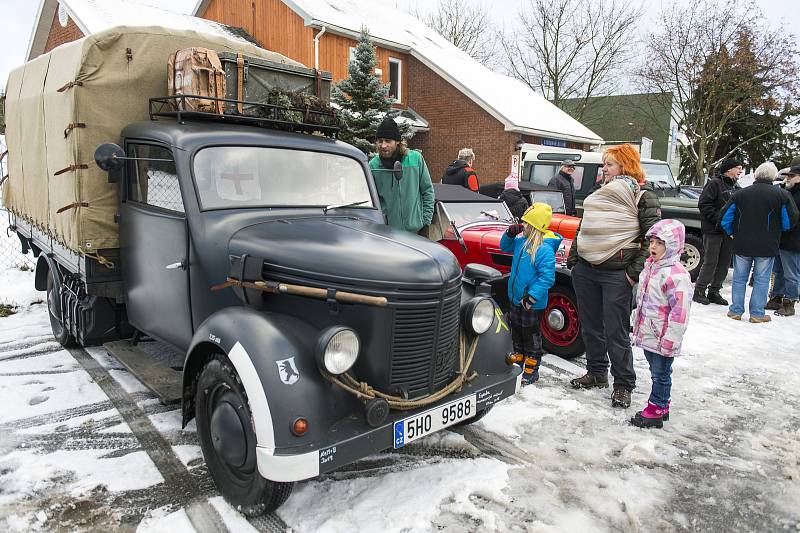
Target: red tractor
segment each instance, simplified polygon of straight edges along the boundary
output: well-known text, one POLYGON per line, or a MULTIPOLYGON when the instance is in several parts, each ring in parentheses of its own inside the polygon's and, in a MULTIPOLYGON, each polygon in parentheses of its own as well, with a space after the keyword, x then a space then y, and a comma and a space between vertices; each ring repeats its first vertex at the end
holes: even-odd
MULTIPOLYGON (((512 256, 500 249, 499 242, 507 227, 516 221, 504 202, 492 197, 475 193, 458 185, 438 184, 434 185, 436 199, 434 217, 429 230, 429 237, 448 248, 457 258, 462 268, 469 263, 477 263, 493 267, 505 274, 499 282, 493 285, 493 296, 504 311, 508 310, 506 283, 511 266, 512 256)), ((579 218, 565 215, 563 197, 560 191, 548 188, 526 187, 524 194, 529 194, 534 202, 545 202, 553 207, 553 218, 549 229, 560 234, 563 240, 556 256, 556 281, 549 293, 548 306, 543 314, 541 324, 545 351, 566 358, 573 358, 584 353, 585 349, 580 331, 575 294, 572 288, 570 271, 566 266, 566 259, 580 222, 579 218)))

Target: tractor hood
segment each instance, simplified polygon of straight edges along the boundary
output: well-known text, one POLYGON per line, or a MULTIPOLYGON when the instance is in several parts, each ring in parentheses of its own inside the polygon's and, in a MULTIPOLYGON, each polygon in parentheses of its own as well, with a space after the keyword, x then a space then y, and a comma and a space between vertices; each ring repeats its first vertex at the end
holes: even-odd
POLYGON ((261 223, 241 229, 230 238, 229 253, 235 256, 247 255, 264 259, 264 271, 280 276, 285 275, 310 280, 363 284, 398 287, 420 285, 437 286, 457 278, 461 271, 456 258, 445 248, 420 236, 369 221, 350 217, 307 217, 279 219, 261 223))

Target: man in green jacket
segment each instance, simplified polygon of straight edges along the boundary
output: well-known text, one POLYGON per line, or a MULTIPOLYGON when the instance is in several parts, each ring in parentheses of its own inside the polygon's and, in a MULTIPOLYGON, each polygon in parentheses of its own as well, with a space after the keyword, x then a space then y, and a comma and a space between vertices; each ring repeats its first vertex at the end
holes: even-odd
POLYGON ((395 120, 387 116, 377 128, 376 137, 376 146, 378 154, 370 160, 369 165, 375 181, 380 200, 382 212, 390 226, 412 232, 417 233, 430 224, 433 216, 434 208, 434 192, 428 168, 420 152, 408 149, 401 144, 400 130, 395 120))

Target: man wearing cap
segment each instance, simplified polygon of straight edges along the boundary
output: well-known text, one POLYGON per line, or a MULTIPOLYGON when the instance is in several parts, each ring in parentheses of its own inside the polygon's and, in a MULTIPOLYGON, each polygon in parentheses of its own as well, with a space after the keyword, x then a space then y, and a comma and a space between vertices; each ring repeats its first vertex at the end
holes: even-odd
MULTIPOLYGON (((777 316, 793 316, 795 312, 795 304, 800 297, 800 225, 796 225, 788 231, 783 232, 780 239, 779 250, 773 265, 774 282, 770 297, 765 309, 774 310, 777 316)), ((796 164, 780 174, 785 178, 780 186, 790 195, 796 207, 800 207, 800 164, 796 164)))
POLYGON ((720 225, 721 216, 720 211, 726 204, 737 187, 736 183, 743 170, 742 163, 734 159, 726 159, 720 164, 717 175, 707 182, 702 191, 698 201, 698 206, 701 217, 701 230, 703 235, 704 259, 695 286, 693 301, 705 305, 712 303, 720 305, 728 305, 727 301, 719 293, 727 274, 733 254, 732 238, 725 235, 720 225))
POLYGON ((417 233, 430 224, 433 216, 434 208, 434 192, 428 168, 420 152, 406 148, 402 143, 399 127, 393 118, 387 116, 376 129, 376 155, 369 162, 379 196, 382 211, 389 225, 395 228, 417 233))
POLYGON ((565 210, 567 215, 574 216, 578 215, 575 206, 575 188, 572 175, 575 170, 575 163, 571 160, 563 160, 559 172, 548 182, 548 187, 559 189, 562 192, 565 205, 565 210))

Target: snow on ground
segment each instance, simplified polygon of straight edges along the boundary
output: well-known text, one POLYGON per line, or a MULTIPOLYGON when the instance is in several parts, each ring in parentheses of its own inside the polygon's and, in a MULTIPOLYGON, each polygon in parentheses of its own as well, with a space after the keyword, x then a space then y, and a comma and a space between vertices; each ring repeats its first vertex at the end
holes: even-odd
MULTIPOLYGON (((634 350, 638 380, 631 410, 611 409, 609 390, 573 391, 567 381, 583 372, 584 360, 564 361, 547 355, 540 382, 501 404, 471 429, 437 434, 397 452, 382 453, 322 478, 301 482, 277 515, 295 532, 393 531, 595 531, 800 530, 800 372, 796 371, 800 340, 800 315, 759 325, 727 319, 724 307, 694 305, 682 357, 675 361, 671 417, 662 431, 632 428, 627 420, 645 404, 650 388, 648 367, 640 350, 634 350), (513 454, 490 454, 493 446, 513 454)), ((0 296, 13 295, 18 313, 0 320, 0 510, 0 530, 19 531, 82 530, 203 531, 193 507, 199 503, 230 531, 253 531, 255 527, 220 498, 205 469, 193 424, 182 430, 179 408, 163 406, 100 347, 87 350, 91 357, 106 369, 171 449, 178 463, 186 468, 198 495, 190 502, 180 500, 182 492, 169 485, 134 432, 75 358, 52 342, 45 304, 32 304, 43 296, 32 290, 32 273, 0 272, 0 296)))

